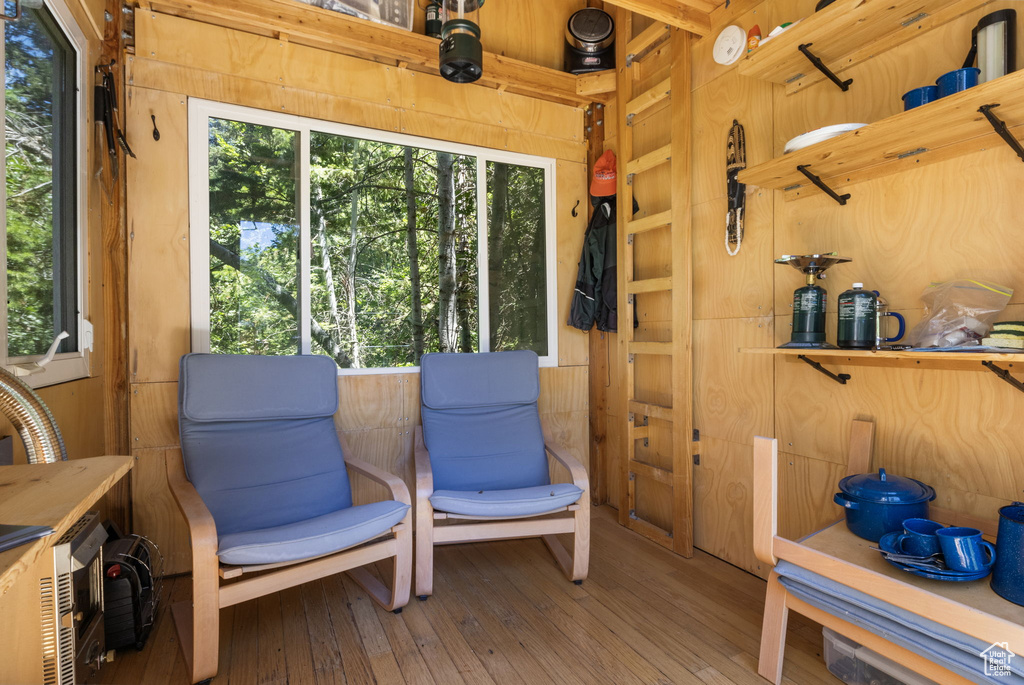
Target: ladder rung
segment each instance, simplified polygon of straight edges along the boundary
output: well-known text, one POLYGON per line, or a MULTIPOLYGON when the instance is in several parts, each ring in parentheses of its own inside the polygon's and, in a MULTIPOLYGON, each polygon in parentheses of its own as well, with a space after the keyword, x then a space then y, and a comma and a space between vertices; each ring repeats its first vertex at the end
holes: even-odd
POLYGON ((632 354, 672 355, 674 350, 672 342, 630 342, 627 344, 628 352, 632 354))
POLYGON ((631 281, 627 281, 626 286, 626 294, 645 293, 664 291, 672 290, 672 277, 664 277, 660 278, 654 278, 631 281))
POLYGON ((630 460, 629 465, 629 471, 639 476, 656 480, 667 485, 673 485, 673 472, 634 460, 630 460))
POLYGON ((627 527, 656 543, 671 549, 673 544, 673 539, 671 534, 658 526, 638 517, 630 517, 627 521, 627 527))
POLYGON ((631 439, 636 440, 644 439, 650 437, 649 425, 635 426, 633 422, 629 422, 629 434, 631 439))
POLYGON ((669 36, 669 24, 655 23, 650 26, 633 39, 627 43, 626 54, 633 57, 633 61, 636 61, 635 56, 639 55, 649 47, 663 38, 669 36))
POLYGON ((627 234, 635 234, 659 228, 670 225, 672 220, 672 210, 667 210, 656 214, 652 215, 636 220, 626 222, 626 230, 627 234))
POLYGON ((624 116, 636 115, 655 105, 669 96, 671 91, 671 79, 667 78, 650 89, 628 102, 624 116))
POLYGON ((669 144, 628 162, 626 169, 628 175, 632 175, 641 173, 657 167, 670 161, 671 159, 671 144, 669 144))
POLYGON ((633 400, 629 400, 628 405, 628 411, 632 413, 646 416, 661 420, 672 421, 673 408, 665 406, 649 404, 633 400))

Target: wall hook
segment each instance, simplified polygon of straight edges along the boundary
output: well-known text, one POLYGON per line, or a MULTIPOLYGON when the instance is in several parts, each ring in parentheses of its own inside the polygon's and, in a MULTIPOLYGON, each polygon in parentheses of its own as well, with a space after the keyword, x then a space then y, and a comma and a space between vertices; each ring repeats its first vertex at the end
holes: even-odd
POLYGON ((580 200, 577 200, 577 202, 573 209, 571 213, 574 218, 578 216, 578 212, 577 209, 580 204, 580 200))
POLYGON ((153 125, 153 129, 152 134, 155 141, 160 141, 160 133, 157 127, 155 116, 155 114, 151 114, 151 118, 153 125))

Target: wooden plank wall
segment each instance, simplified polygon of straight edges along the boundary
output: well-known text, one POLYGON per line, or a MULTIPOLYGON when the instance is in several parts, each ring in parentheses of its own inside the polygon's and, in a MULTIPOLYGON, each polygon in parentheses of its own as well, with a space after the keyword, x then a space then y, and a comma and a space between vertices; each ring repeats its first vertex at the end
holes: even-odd
MULTIPOLYGON (((824 195, 787 203, 780 194, 748 187, 746 234, 739 256, 729 258, 724 249, 726 135, 734 117, 745 126, 749 166, 782 154, 784 143, 795 135, 829 124, 874 121, 901 111, 901 94, 961 65, 969 45, 970 31, 981 15, 1016 3, 997 1, 848 71, 854 82, 846 94, 827 81, 787 98, 784 88, 744 77, 713 62, 710 51, 718 32, 728 24, 759 25, 763 31, 813 12, 814 0, 735 1, 715 13, 711 36, 694 44, 693 55, 694 413, 701 438, 701 465, 695 468, 695 545, 744 568, 764 575, 751 550, 751 440, 757 434, 780 439, 783 535, 799 537, 841 514, 830 498, 844 469, 851 419, 870 418, 876 422, 875 465, 933 484, 939 495, 935 504, 969 515, 993 520, 1000 505, 1022 497, 1024 462, 1015 424, 1024 411, 1024 396, 976 364, 966 371, 924 367, 928 365, 830 367, 853 375, 848 386, 838 385, 797 360, 737 353, 739 347, 773 346, 789 338, 792 291, 802 283, 797 271, 772 264, 778 254, 835 251, 854 260, 829 272, 829 338, 835 340, 836 297, 855 280, 881 292, 912 326, 922 318, 921 292, 930 282, 968 277, 988 279, 1015 288, 1012 304, 1002 318, 1024 319, 1024 243, 1016 236, 1024 200, 1019 190, 1024 174, 1020 161, 1004 146, 852 187, 850 204, 842 208, 824 195)), ((1019 121, 1024 113, 1005 114, 1019 121)))
MULTIPOLYGON (((196 97, 275 110, 339 122, 557 158, 558 320, 566 321, 587 214, 570 215, 575 203, 587 203, 583 110, 477 86, 456 86, 433 76, 156 13, 136 12, 136 52, 128 58, 128 132, 139 157, 128 165, 129 278, 129 377, 131 384, 131 444, 137 460, 133 476, 135 530, 155 538, 167 556, 169 573, 188 571, 189 552, 183 523, 165 486, 164 463, 179 455, 176 409, 178 358, 190 350, 187 101, 196 97), (153 114, 161 133, 159 142, 151 136, 153 114)), ((411 451, 414 428, 418 423, 418 374, 340 376, 341 407, 335 421, 358 456, 406 477, 411 484, 411 451)), ((541 413, 546 428, 584 463, 588 463, 588 336, 563 325, 559 328, 558 368, 542 369, 541 413)), ((504 35, 494 26, 490 38, 503 44, 509 56, 552 61, 552 54, 541 57, 531 38, 532 25, 544 30, 559 20, 550 13, 530 11, 509 22, 504 35)), ((546 3, 565 19, 582 2, 546 3)), ((372 487, 358 486, 356 499, 376 496, 372 487)))

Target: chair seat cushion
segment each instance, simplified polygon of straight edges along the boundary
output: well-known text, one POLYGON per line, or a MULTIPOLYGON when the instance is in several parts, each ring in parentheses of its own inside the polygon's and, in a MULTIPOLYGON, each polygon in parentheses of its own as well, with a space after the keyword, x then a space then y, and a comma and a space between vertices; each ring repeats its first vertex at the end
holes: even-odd
POLYGON ((507 490, 467 491, 439 490, 434 492, 430 499, 432 506, 439 511, 464 515, 497 517, 524 516, 537 515, 554 511, 578 501, 583 492, 578 486, 567 483, 554 484, 507 490))
POLYGON ((393 500, 388 500, 343 509, 309 519, 281 526, 228 534, 220 537, 218 555, 222 563, 234 565, 255 565, 295 561, 329 554, 377 537, 402 520, 410 506, 393 500))

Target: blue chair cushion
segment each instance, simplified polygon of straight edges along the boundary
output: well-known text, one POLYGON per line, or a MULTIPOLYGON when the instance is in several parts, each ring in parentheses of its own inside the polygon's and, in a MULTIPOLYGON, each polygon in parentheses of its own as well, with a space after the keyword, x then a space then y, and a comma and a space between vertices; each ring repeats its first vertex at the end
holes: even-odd
POLYGON ((383 534, 403 519, 410 506, 393 500, 388 500, 347 508, 291 524, 219 536, 218 556, 222 563, 234 565, 255 565, 296 561, 330 554, 370 540, 383 534))
POLYGON ((471 491, 486 490, 509 490, 550 484, 547 458, 537 404, 539 392, 539 375, 537 355, 530 351, 469 354, 426 354, 421 359, 422 418, 424 441, 430 455, 435 490, 471 491))
POLYGON ((214 517, 219 536, 293 524, 352 506, 350 483, 333 419, 338 397, 336 368, 332 360, 316 356, 246 356, 193 354, 184 356, 180 363, 179 424, 186 473, 214 517))
POLYGON ((440 511, 463 515, 504 517, 537 515, 554 511, 577 502, 583 493, 582 489, 572 484, 564 483, 555 484, 508 490, 466 491, 436 490, 430 498, 431 506, 440 511))
POLYGON ((984 658, 980 654, 991 646, 961 631, 942 625, 786 561, 780 561, 775 570, 780 574, 780 581, 793 595, 820 609, 865 629, 891 642, 923 656, 974 683, 995 683, 1024 685, 1024 666, 1011 659, 1011 673, 997 677, 984 676, 984 658))

